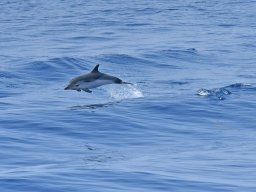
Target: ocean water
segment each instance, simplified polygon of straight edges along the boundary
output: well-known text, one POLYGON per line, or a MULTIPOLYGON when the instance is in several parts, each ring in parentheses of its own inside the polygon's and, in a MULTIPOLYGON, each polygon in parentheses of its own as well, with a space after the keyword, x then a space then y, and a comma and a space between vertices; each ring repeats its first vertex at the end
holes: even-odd
POLYGON ((221 1, 183 0, 172 1, 164 0, 134 0, 130 1, 116 0, 75 1, 57 0, 53 1, 33 0, 24 1, 12 0, 1 0, 0 5, 0 171, 0 192, 60 192, 64 191, 85 192, 119 192, 123 191, 150 192, 170 191, 175 192, 256 192, 256 66, 256 0, 225 0, 221 1), (134 85, 108 85, 93 89, 91 94, 83 92, 65 91, 64 88, 72 77, 89 72, 96 64, 100 64, 100 71, 116 76, 134 85))

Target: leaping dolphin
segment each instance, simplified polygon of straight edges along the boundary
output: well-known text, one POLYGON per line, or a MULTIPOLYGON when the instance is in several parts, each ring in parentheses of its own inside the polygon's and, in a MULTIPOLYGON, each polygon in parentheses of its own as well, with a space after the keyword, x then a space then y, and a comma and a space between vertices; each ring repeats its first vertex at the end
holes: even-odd
POLYGON ((89 93, 93 92, 89 89, 92 89, 103 85, 110 84, 130 84, 132 83, 125 82, 120 79, 116 77, 112 76, 99 72, 98 67, 99 69, 99 64, 97 64, 91 72, 83 75, 78 76, 72 79, 69 83, 65 88, 65 90, 75 90, 80 91, 82 90, 89 93))

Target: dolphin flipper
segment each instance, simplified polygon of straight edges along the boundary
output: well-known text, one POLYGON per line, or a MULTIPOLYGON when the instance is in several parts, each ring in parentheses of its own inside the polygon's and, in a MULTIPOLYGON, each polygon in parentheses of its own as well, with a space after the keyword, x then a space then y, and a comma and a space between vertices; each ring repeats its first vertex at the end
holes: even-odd
POLYGON ((92 93, 92 91, 88 89, 81 89, 84 91, 88 93, 92 93))

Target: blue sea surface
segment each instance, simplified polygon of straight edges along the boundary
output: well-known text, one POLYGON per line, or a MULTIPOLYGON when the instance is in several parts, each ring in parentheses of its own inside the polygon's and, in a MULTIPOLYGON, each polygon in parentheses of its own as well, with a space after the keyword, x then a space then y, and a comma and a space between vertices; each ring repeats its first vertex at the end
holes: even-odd
POLYGON ((119 192, 123 191, 148 192, 256 192, 256 30, 256 0, 225 0, 221 1, 185 0, 170 1, 166 0, 133 0, 129 1, 103 0, 74 1, 60 0, 51 1, 35 0, 22 1, 14 0, 1 0, 0 7, 0 192, 68 192, 119 192), (134 85, 107 85, 94 89, 89 93, 63 90, 72 77, 90 72, 96 64, 100 64, 99 71, 116 76, 134 85))

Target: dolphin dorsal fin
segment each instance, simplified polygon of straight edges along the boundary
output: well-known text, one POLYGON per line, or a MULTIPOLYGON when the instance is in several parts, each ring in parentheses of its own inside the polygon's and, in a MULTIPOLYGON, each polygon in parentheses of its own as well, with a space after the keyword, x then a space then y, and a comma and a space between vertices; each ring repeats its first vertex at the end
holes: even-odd
POLYGON ((99 64, 97 64, 91 72, 94 73, 100 72, 98 70, 99 64))

